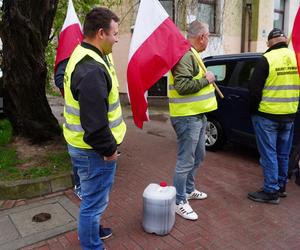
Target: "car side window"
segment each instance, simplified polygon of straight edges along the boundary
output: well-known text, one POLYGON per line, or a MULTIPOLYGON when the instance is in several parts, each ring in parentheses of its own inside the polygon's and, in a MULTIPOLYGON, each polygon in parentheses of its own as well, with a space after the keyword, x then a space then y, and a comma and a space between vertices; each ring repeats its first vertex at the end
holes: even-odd
POLYGON ((219 65, 209 66, 207 69, 207 70, 212 72, 215 75, 216 81, 220 81, 220 82, 224 80, 226 75, 226 66, 225 64, 223 65, 219 65))
POLYGON ((212 72, 215 76, 216 80, 216 82, 218 85, 227 86, 231 77, 233 70, 236 64, 235 62, 223 62, 221 63, 207 66, 207 71, 208 71, 212 72))
POLYGON ((238 62, 238 63, 233 76, 231 80, 229 85, 233 87, 237 87, 247 89, 249 88, 249 83, 255 67, 257 61, 253 61, 247 60, 248 61, 244 61, 238 62))

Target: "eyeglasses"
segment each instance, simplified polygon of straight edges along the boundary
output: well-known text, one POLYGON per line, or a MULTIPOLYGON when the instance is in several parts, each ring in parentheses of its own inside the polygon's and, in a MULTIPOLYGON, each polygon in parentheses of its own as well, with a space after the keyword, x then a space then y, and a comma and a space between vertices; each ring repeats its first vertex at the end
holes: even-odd
POLYGON ((206 33, 202 35, 204 36, 203 37, 207 38, 208 39, 209 39, 210 33, 206 33))

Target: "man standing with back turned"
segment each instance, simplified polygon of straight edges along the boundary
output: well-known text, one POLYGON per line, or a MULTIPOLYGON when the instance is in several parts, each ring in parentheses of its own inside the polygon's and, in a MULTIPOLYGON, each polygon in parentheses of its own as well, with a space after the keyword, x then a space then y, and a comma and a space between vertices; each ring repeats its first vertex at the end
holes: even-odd
POLYGON ((257 144, 260 155, 260 164, 262 168, 264 177, 264 182, 263 189, 256 192, 252 192, 248 194, 248 198, 254 201, 275 204, 279 204, 279 197, 287 197, 286 186, 289 156, 293 138, 293 132, 294 120, 298 108, 300 92, 300 82, 298 74, 296 60, 294 52, 287 48, 287 39, 280 29, 275 28, 269 33, 267 44, 269 48, 257 64, 253 73, 250 83, 250 104, 252 116, 252 121, 256 136, 257 144))
POLYGON ((118 17, 107 8, 95 8, 86 15, 83 29, 84 39, 82 43, 76 47, 70 58, 66 68, 64 81, 65 101, 64 114, 66 121, 63 127, 64 133, 72 163, 77 169, 80 180, 82 198, 78 222, 78 231, 81 247, 85 250, 103 250, 104 246, 99 235, 99 228, 101 216, 107 206, 109 198, 109 193, 113 183, 116 169, 117 147, 123 140, 126 130, 126 126, 123 120, 116 77, 106 57, 112 51, 112 47, 118 40, 118 17))
POLYGON ((172 125, 176 133, 178 149, 174 180, 174 185, 176 189, 176 213, 188 220, 197 220, 198 216, 193 210, 189 204, 188 199, 206 199, 208 195, 195 189, 194 182, 197 170, 204 159, 205 153, 205 133, 207 120, 205 114, 213 110, 217 109, 217 103, 214 91, 216 91, 211 83, 216 80, 212 72, 205 72, 205 67, 200 57, 199 53, 205 50, 208 44, 209 34, 208 25, 200 22, 196 20, 191 23, 187 33, 187 37, 192 47, 180 60, 173 68, 169 80, 169 106, 172 125))

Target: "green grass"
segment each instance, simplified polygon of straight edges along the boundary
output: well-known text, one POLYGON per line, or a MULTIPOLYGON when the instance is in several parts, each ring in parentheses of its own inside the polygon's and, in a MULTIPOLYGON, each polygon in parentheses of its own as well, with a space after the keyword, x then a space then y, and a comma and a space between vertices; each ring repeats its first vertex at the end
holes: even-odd
POLYGON ((16 148, 10 144, 12 137, 12 128, 8 120, 0 120, 0 181, 8 181, 24 179, 33 179, 41 177, 58 175, 64 173, 69 173, 71 169, 71 165, 70 158, 67 152, 67 149, 63 147, 54 152, 52 151, 47 152, 47 154, 40 157, 35 161, 35 165, 30 166, 23 169, 18 165, 32 162, 32 159, 28 158, 22 161, 17 158, 16 148))
POLYGON ((11 141, 12 135, 12 128, 10 122, 8 120, 4 119, 5 120, 0 120, 0 146, 2 146, 6 145, 11 141))
POLYGON ((16 152, 15 148, 8 146, 8 145, 12 138, 12 128, 9 121, 7 120, 0 120, 0 169, 1 177, 4 178, 7 174, 11 175, 10 174, 14 175, 18 171, 16 167, 18 160, 17 162, 16 152))

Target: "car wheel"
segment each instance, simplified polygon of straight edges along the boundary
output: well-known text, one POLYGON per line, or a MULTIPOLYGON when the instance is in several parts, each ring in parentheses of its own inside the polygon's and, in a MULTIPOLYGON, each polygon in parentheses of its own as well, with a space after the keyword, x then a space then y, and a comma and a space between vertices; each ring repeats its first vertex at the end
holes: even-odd
POLYGON ((211 151, 215 151, 221 148, 225 142, 225 139, 222 127, 220 123, 214 119, 208 118, 206 127, 205 144, 207 150, 211 151))

